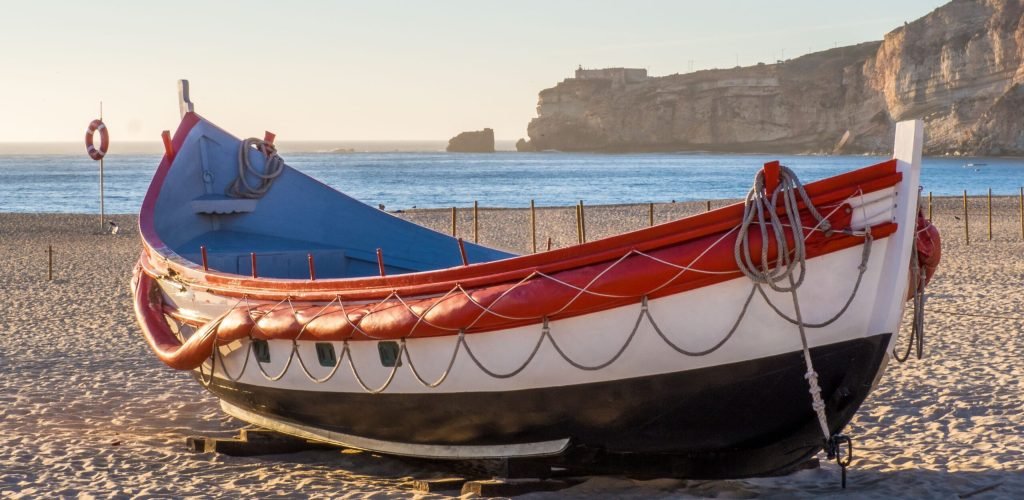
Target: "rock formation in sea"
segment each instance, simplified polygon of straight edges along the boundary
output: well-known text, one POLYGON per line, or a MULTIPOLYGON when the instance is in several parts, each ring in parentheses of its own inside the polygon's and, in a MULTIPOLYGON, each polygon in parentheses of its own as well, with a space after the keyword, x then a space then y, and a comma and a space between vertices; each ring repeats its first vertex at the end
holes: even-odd
POLYGON ((528 125, 529 145, 537 150, 592 151, 650 151, 699 150, 737 152, 816 153, 881 153, 891 151, 895 121, 922 118, 926 125, 926 154, 1023 155, 1024 147, 1024 0, 955 0, 885 35, 884 40, 823 51, 775 63, 649 78, 645 70, 622 68, 577 71, 575 76, 539 93, 538 114, 528 125))
POLYGON ((536 150, 531 143, 524 138, 520 138, 515 144, 517 152, 535 152, 536 150))
POLYGON ((490 128, 486 128, 480 131, 471 131, 463 132, 450 139, 446 151, 451 152, 467 152, 486 153, 495 151, 494 131, 490 128))

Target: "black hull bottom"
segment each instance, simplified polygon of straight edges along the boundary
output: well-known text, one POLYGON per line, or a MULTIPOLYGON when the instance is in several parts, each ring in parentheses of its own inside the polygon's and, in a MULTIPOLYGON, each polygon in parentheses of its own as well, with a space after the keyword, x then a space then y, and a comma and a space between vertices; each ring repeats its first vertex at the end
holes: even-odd
MULTIPOLYGON (((399 443, 458 445, 493 445, 528 443, 570 438, 574 447, 616 454, 666 454, 674 476, 700 478, 742 477, 773 474, 797 466, 822 448, 823 440, 810 402, 802 353, 794 352, 755 360, 669 374, 589 384, 505 392, 412 394, 365 394, 291 391, 216 380, 208 388, 224 401, 272 419, 340 433, 399 443)), ((883 360, 890 333, 811 349, 833 433, 845 427, 867 395, 883 360)))

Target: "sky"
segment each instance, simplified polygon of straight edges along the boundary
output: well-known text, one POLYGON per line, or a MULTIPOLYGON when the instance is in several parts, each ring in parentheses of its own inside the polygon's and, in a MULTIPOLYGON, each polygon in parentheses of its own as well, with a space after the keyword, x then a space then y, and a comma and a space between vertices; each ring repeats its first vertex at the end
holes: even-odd
POLYGON ((114 1, 96 2, 40 0, 5 3, 0 22, 0 142, 79 142, 89 121, 99 116, 99 101, 113 141, 159 141, 160 130, 175 128, 178 122, 176 80, 189 78, 197 112, 239 136, 262 136, 262 130, 273 130, 281 140, 444 140, 462 131, 492 127, 499 139, 525 138, 527 124, 536 114, 537 93, 572 75, 575 67, 641 67, 653 76, 774 61, 828 48, 881 39, 888 31, 924 15, 946 2, 933 0, 791 1, 588 0, 452 1, 114 1))

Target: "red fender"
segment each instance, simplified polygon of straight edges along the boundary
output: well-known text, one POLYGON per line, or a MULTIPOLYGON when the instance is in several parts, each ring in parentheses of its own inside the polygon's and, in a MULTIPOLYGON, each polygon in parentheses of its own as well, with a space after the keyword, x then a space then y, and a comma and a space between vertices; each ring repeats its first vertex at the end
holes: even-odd
MULTIPOLYGON (((163 313, 159 287, 154 287, 156 281, 136 266, 134 277, 134 307, 137 319, 145 339, 159 359, 170 367, 181 370, 197 368, 211 354, 218 327, 223 318, 219 318, 206 324, 197 331, 183 345, 170 329, 163 313)), ((229 342, 237 338, 226 338, 223 332, 220 332, 220 341, 229 342)), ((233 332, 248 332, 240 328, 233 332)), ((237 337, 242 339, 248 335, 242 335, 237 337)))
POLYGON ((941 259, 941 238, 939 230, 924 215, 919 209, 916 225, 915 236, 915 243, 918 262, 918 270, 911 268, 911 277, 914 285, 909 287, 907 299, 912 298, 917 287, 920 271, 924 271, 924 282, 923 286, 927 286, 939 266, 941 259))

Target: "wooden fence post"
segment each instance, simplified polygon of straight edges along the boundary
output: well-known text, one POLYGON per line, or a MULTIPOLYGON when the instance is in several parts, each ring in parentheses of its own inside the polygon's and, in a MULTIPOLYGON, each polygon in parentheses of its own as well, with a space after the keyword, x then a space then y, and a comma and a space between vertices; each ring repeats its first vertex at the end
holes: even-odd
POLYGON ((532 198, 530 201, 530 211, 531 231, 532 253, 536 253, 537 251, 536 219, 535 203, 532 198))
POLYGON ((933 217, 932 216, 932 193, 933 192, 929 191, 928 196, 928 217, 929 221, 931 221, 933 217))
POLYGON ((575 217, 577 237, 577 244, 582 244, 582 236, 581 221, 580 208, 579 204, 575 204, 575 217))
POLYGON ((963 192, 963 210, 965 233, 965 240, 967 245, 969 246, 970 242, 969 228, 968 209, 968 201, 967 192, 965 189, 963 192))
POLYGON ((52 281, 53 259, 53 252, 52 245, 48 245, 48 251, 47 249, 48 257, 48 281, 52 281))
POLYGON ((580 234, 580 243, 586 243, 587 239, 586 235, 585 220, 585 211, 584 207, 583 200, 579 200, 579 212, 580 234))
POLYGON ((649 203, 649 226, 653 226, 654 224, 654 203, 652 202, 653 203, 649 203))
POLYGON ((457 214, 456 207, 452 206, 451 209, 451 234, 454 238, 457 234, 457 214))
POLYGON ((987 198, 988 220, 988 240, 991 241, 993 236, 992 225, 992 190, 993 189, 989 188, 987 198))
POLYGON ((473 211, 473 227, 474 243, 479 243, 478 224, 478 201, 474 200, 473 211))

